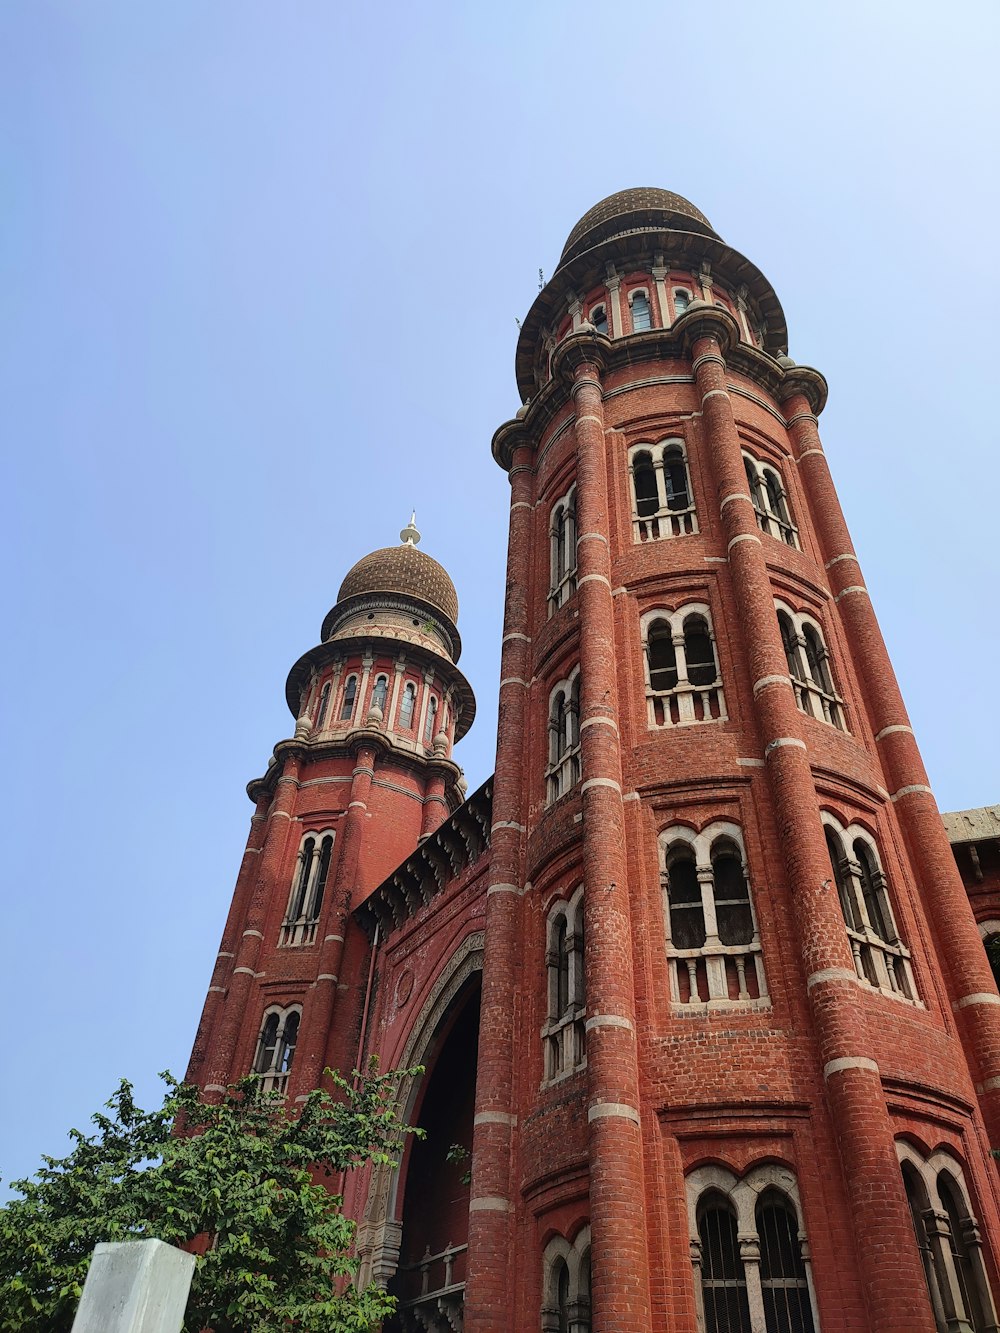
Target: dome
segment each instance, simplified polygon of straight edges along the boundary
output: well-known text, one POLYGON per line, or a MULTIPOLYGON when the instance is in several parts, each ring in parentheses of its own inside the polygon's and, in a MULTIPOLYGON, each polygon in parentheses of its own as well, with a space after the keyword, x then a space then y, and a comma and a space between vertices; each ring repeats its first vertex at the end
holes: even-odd
POLYGON ((560 266, 592 246, 621 232, 651 229, 694 231, 716 235, 706 217, 685 198, 664 189, 646 187, 621 191, 606 198, 594 206, 583 216, 570 233, 560 258, 560 266), (685 225, 678 225, 674 219, 683 219, 685 225))
POLYGON ((379 549, 362 558, 348 572, 339 590, 338 603, 359 595, 378 593, 399 595, 412 598, 435 607, 454 625, 458 620, 458 598, 453 582, 444 568, 435 560, 421 551, 409 540, 400 545, 379 549))

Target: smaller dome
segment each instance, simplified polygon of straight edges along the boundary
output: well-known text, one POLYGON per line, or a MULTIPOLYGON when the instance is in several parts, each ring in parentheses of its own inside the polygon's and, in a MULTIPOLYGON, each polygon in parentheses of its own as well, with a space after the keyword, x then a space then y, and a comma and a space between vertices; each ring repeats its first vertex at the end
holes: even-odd
POLYGON ((655 229, 693 230, 716 236, 709 221, 695 206, 681 196, 661 188, 644 187, 619 191, 596 204, 583 216, 570 233, 560 258, 560 267, 578 254, 598 243, 624 231, 655 229), (682 220, 680 227, 675 219, 682 220))
POLYGON ((338 594, 338 603, 359 595, 378 593, 408 596, 435 607, 454 625, 458 617, 458 598, 453 582, 444 567, 409 540, 398 546, 383 548, 366 555, 353 566, 344 579, 338 594))

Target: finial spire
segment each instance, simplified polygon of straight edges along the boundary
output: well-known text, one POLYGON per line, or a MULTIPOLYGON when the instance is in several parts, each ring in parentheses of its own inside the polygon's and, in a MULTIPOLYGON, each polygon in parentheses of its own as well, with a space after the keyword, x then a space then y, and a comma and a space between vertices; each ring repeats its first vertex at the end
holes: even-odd
POLYGON ((408 525, 400 532, 400 538, 402 543, 406 545, 416 546, 420 541, 421 535, 417 529, 415 523, 415 509, 411 514, 411 518, 408 525))

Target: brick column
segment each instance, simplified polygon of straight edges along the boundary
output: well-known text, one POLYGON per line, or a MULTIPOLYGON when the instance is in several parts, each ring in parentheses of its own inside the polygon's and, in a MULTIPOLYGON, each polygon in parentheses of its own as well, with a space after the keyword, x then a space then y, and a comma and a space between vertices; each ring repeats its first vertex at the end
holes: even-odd
POLYGON ((504 633, 502 642, 497 755, 491 838, 490 878, 487 892, 481 1013, 475 1108, 467 1281, 464 1302, 465 1333, 508 1333, 511 1323, 513 1216, 512 1142, 516 1121, 514 1097, 514 999, 518 988, 526 799, 524 771, 527 694, 531 673, 529 592, 532 519, 532 452, 527 442, 516 442, 510 471, 511 496, 504 633))
POLYGON ((585 962, 593 1327, 618 1333, 647 1333, 651 1326, 648 1249, 643 1202, 645 1196, 633 977, 633 957, 617 698, 617 666, 612 595, 603 397, 598 366, 586 361, 575 367, 572 390, 576 406, 578 565, 577 579, 580 635, 580 732, 582 769, 585 962))
POLYGON ((930 786, 875 613, 861 573, 819 437, 818 423, 803 384, 816 375, 805 368, 789 373, 784 408, 834 598, 848 637, 889 789, 934 932, 941 942, 954 1008, 965 1023, 982 1087, 983 1109, 992 1143, 1000 1143, 1000 999, 968 898, 930 786))
POLYGON ((201 1069, 227 989, 236 954, 239 935, 257 873, 260 855, 268 827, 266 813, 270 798, 269 792, 263 791, 258 794, 247 845, 241 865, 219 952, 214 963, 212 975, 185 1078, 186 1082, 201 1084, 201 1069))
POLYGON ((445 795, 445 777, 443 773, 431 770, 426 783, 422 813, 421 840, 434 832, 448 816, 448 805, 445 795))
POLYGON ((309 1091, 321 1085, 328 1036, 334 1012, 343 955, 347 916, 357 882, 358 861, 366 826, 367 802, 374 773, 375 747, 363 742, 357 747, 349 804, 341 822, 339 847, 332 889, 324 905, 321 923, 322 936, 316 978, 303 1006, 303 1021, 292 1077, 297 1100, 303 1100, 309 1091))
POLYGON ((693 370, 702 407, 705 444, 717 489, 735 602, 750 669, 776 824, 780 832, 787 879, 827 1096, 853 1216, 859 1266, 873 1330, 932 1333, 934 1324, 905 1196, 878 1067, 868 1053, 866 1014, 826 849, 814 781, 783 650, 762 543, 747 485, 732 406, 726 387, 726 366, 720 337, 738 338, 736 322, 719 312, 690 311, 687 320, 693 340, 693 370))
POLYGON ((297 753, 285 757, 283 771, 277 783, 266 826, 253 892, 242 920, 243 929, 236 941, 232 972, 213 1043, 213 1066, 206 1071, 203 1089, 214 1095, 222 1094, 228 1084, 249 1071, 233 1068, 243 1021, 257 1023, 259 1016, 248 1011, 268 910, 275 887, 281 880, 293 810, 296 803, 301 760, 297 753))

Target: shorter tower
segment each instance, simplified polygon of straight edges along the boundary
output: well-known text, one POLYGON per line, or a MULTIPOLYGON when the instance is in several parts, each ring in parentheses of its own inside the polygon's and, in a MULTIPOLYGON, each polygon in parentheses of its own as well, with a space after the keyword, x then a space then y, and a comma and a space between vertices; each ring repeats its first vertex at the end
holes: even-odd
POLYGON ((451 752, 475 718, 475 696, 456 664, 461 651, 456 590, 444 567, 420 550, 414 516, 400 535, 402 544, 374 551, 353 566, 322 626, 321 641, 298 660, 287 677, 286 698, 295 721, 294 736, 277 744, 264 776, 247 785, 257 807, 187 1075, 213 1095, 254 1068, 269 1087, 297 1098, 318 1085, 325 1065, 352 1068, 361 1038, 369 945, 350 914, 383 879, 465 801, 465 782, 451 752))

